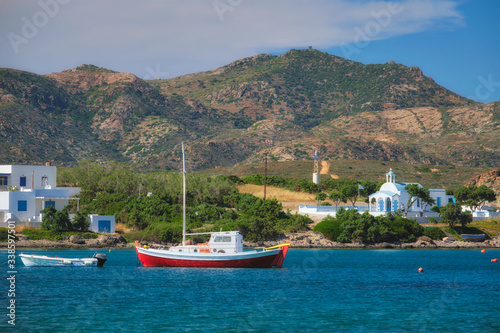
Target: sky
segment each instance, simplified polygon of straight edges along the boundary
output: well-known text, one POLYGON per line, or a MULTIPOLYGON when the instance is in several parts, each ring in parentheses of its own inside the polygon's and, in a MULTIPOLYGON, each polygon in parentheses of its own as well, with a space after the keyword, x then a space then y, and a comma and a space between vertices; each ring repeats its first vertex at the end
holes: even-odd
POLYGON ((335 55, 368 64, 386 63, 392 60, 403 65, 420 67, 425 75, 431 77, 439 84, 465 97, 484 103, 500 100, 500 1, 495 0, 197 0, 0 0, 0 67, 13 68, 43 74, 74 68, 82 64, 91 64, 121 72, 129 72, 145 79, 166 78, 214 69, 239 59, 263 53, 279 55, 293 48, 298 49, 309 47, 335 55))

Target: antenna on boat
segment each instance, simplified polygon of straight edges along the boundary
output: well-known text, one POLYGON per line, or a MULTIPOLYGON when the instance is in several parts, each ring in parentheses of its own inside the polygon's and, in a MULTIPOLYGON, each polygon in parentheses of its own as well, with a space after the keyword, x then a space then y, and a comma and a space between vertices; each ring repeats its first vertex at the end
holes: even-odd
POLYGON ((186 230, 186 178, 185 159, 185 155, 184 144, 182 141, 182 147, 183 167, 183 234, 182 245, 185 246, 186 230))

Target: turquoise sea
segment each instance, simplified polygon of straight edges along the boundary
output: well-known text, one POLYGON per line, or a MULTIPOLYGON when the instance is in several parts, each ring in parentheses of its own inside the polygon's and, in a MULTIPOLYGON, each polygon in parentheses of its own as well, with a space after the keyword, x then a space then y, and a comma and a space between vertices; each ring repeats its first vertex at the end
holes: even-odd
MULTIPOLYGON (((0 332, 459 332, 500 332, 500 263, 492 263, 491 258, 500 258, 500 250, 487 250, 485 254, 477 250, 290 250, 282 269, 210 269, 188 268, 143 268, 138 265, 134 250, 99 249, 109 257, 103 268, 73 267, 25 267, 17 257, 15 280, 15 297, 9 297, 7 250, 1 250, 3 271, 0 332), (9 302, 15 298, 15 327, 8 324, 9 302), (418 274, 419 266, 425 270, 418 274)), ((27 250, 23 253, 73 257, 86 257, 94 254, 93 250, 27 250)))

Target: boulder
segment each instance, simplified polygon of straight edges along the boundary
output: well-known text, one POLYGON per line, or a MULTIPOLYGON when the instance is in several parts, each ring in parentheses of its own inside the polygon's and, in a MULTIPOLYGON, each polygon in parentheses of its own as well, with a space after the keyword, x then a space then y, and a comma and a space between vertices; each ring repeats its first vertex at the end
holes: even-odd
POLYGON ((419 240, 423 241, 424 242, 432 242, 432 239, 430 237, 426 236, 422 236, 418 238, 420 239, 419 240))
POLYGON ((449 243, 457 241, 452 237, 445 237, 441 240, 444 241, 442 242, 449 243))
POLYGON ((75 244, 85 244, 85 240, 80 237, 81 236, 75 235, 71 235, 69 239, 69 242, 75 244))

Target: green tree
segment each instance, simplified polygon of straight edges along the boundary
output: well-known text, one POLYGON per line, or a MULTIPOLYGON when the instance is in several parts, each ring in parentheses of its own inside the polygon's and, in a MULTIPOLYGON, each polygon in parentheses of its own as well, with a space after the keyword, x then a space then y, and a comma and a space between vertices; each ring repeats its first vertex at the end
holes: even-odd
POLYGON ((60 211, 57 211, 53 206, 49 206, 40 212, 45 215, 43 216, 42 221, 41 228, 58 232, 64 231, 68 231, 72 230, 72 226, 69 217, 68 211, 66 207, 60 211))
POLYGON ((74 218, 73 217, 72 225, 72 229, 76 231, 84 232, 88 231, 90 226, 90 222, 87 214, 81 211, 77 211, 74 218))
POLYGON ((464 227, 473 220, 472 215, 470 211, 462 212, 461 203, 449 203, 445 206, 440 209, 441 217, 440 222, 448 223, 449 226, 452 227, 456 224, 460 224, 463 228, 464 227))
POLYGON ((344 198, 352 202, 353 207, 355 207, 355 202, 357 201, 358 195, 358 185, 356 184, 350 184, 343 186, 341 190, 341 193, 344 198))
POLYGON ((404 212, 405 218, 407 215, 408 209, 412 206, 417 199, 420 199, 423 206, 425 204, 432 205, 436 202, 435 201, 430 195, 430 191, 429 190, 424 188, 418 184, 407 184, 404 189, 409 193, 410 197, 407 202, 404 212))
POLYGON ((330 199, 335 203, 336 209, 337 211, 338 207, 338 206, 341 202, 345 203, 348 201, 343 197, 342 192, 337 189, 335 189, 330 192, 329 199, 330 199))
POLYGON ((474 185, 470 185, 468 186, 463 186, 459 188, 454 191, 454 195, 458 203, 469 207, 473 210, 477 209, 481 210, 486 202, 491 202, 496 200, 496 196, 495 192, 486 186, 482 185, 478 187, 474 185))
POLYGON ((323 192, 319 192, 321 193, 317 193, 315 198, 317 201, 317 205, 319 209, 320 202, 325 200, 327 198, 327 194, 323 192))

